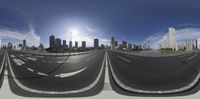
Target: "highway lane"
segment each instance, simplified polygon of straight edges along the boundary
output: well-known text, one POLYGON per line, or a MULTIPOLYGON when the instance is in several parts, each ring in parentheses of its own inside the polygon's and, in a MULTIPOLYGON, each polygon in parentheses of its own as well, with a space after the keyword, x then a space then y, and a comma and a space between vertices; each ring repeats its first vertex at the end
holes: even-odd
POLYGON ((5 61, 4 54, 4 50, 0 49, 0 74, 2 74, 4 62, 5 61))
POLYGON ((5 51, 2 49, 0 49, 0 88, 2 85, 4 76, 3 78, 3 75, 4 68, 5 58, 5 51))
POLYGON ((182 55, 166 57, 147 57, 137 56, 116 52, 112 51, 108 51, 109 58, 108 56, 108 58, 110 67, 112 74, 112 76, 115 76, 114 79, 120 88, 129 92, 140 93, 153 94, 174 93, 183 91, 187 90, 191 88, 196 84, 199 77, 200 61, 200 57, 199 53, 194 53, 182 55))
POLYGON ((40 94, 47 94, 45 95, 51 94, 55 95, 72 94, 77 94, 91 89, 96 86, 103 73, 105 62, 105 55, 104 57, 105 51, 102 50, 80 55, 57 57, 47 56, 40 56, 14 51, 9 50, 8 53, 8 61, 10 69, 10 76, 16 79, 14 79, 15 83, 24 90, 29 91, 33 93, 40 94))

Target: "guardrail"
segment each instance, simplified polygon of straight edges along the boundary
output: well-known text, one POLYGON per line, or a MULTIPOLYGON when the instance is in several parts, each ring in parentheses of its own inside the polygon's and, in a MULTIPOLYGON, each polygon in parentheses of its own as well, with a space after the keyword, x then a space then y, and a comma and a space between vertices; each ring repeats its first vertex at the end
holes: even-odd
POLYGON ((166 53, 159 52, 158 54, 158 52, 146 51, 139 51, 135 52, 137 51, 133 52, 123 51, 116 50, 112 50, 112 51, 126 54, 138 56, 151 57, 162 57, 177 56, 187 54, 195 53, 199 53, 199 51, 188 51, 180 52, 166 53))
POLYGON ((31 54, 37 55, 48 56, 67 56, 78 55, 90 53, 94 52, 95 51, 91 51, 79 52, 75 52, 61 53, 49 53, 35 52, 31 52, 23 51, 19 51, 19 52, 31 54))

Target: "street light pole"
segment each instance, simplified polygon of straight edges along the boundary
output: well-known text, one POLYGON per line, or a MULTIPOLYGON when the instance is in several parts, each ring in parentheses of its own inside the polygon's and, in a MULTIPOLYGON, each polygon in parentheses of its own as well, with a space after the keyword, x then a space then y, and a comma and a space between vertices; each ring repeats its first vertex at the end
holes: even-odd
POLYGON ((72 41, 72 32, 70 32, 70 41, 72 41))

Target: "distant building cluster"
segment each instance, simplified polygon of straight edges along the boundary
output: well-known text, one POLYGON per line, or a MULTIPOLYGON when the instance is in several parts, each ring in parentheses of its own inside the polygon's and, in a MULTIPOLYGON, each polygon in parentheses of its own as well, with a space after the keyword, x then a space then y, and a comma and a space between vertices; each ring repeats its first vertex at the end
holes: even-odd
POLYGON ((14 45, 10 42, 8 43, 7 48, 11 49, 20 50, 24 50, 28 49, 25 38, 22 42, 22 44, 18 44, 18 46, 14 45))
POLYGON ((18 50, 32 50, 40 52, 45 52, 45 49, 42 43, 39 43, 41 44, 37 47, 33 46, 29 47, 27 44, 26 40, 25 39, 21 41, 23 42, 17 45, 14 45, 10 42, 6 45, 0 47, 4 48, 5 47, 9 49, 18 50))
POLYGON ((4 47, 7 48, 17 50, 32 50, 42 52, 46 52, 46 51, 50 52, 54 52, 57 53, 61 52, 64 53, 62 52, 78 51, 85 51, 101 49, 105 49, 107 47, 103 44, 99 45, 99 40, 98 38, 94 39, 94 46, 90 47, 87 47, 87 43, 86 41, 82 41, 80 47, 78 41, 74 41, 74 42, 70 40, 67 44, 67 41, 66 40, 62 40, 59 38, 55 38, 54 34, 53 36, 52 34, 49 38, 49 48, 45 48, 42 43, 37 47, 33 46, 32 47, 28 47, 27 44, 26 40, 24 39, 21 44, 15 45, 14 45, 10 42, 6 45, 5 46, 1 46, 3 49, 4 47))
POLYGON ((160 49, 165 50, 181 51, 189 51, 196 50, 200 50, 200 39, 195 40, 187 39, 186 38, 185 42, 177 43, 176 40, 176 32, 175 28, 170 28, 168 29, 168 33, 166 33, 166 36, 165 34, 160 45, 160 49))
POLYGON ((117 40, 116 41, 114 36, 112 37, 111 38, 111 44, 110 48, 111 50, 115 50, 130 51, 138 51, 145 50, 149 50, 150 48, 147 44, 143 43, 144 44, 135 44, 129 43, 126 41, 122 41, 120 45, 117 40))
POLYGON ((55 38, 54 34, 53 36, 52 34, 49 38, 49 46, 48 51, 51 52, 58 52, 73 51, 83 51, 95 49, 104 49, 105 47, 102 43, 100 47, 99 44, 99 39, 94 39, 94 46, 92 47, 87 47, 86 43, 87 45, 86 41, 82 41, 81 44, 81 45, 80 47, 78 41, 75 41, 73 46, 73 41, 70 40, 68 44, 67 45, 67 41, 66 40, 62 40, 59 38, 55 38))
POLYGON ((75 45, 73 47, 73 42, 71 41, 69 41, 68 45, 66 40, 62 40, 59 38, 55 38, 54 34, 53 36, 52 34, 49 38, 49 49, 47 49, 51 52, 62 52, 76 50, 83 50, 81 51, 86 50, 86 41, 82 41, 82 46, 80 47, 79 48, 78 43, 79 42, 75 41, 75 45))
POLYGON ((185 43, 185 50, 188 51, 196 50, 200 50, 200 39, 196 39, 198 40, 186 40, 185 43))
MULTIPOLYGON (((148 50, 152 49, 146 43, 140 44, 136 44, 130 43, 126 41, 121 41, 121 43, 116 40, 114 36, 111 37, 111 39, 110 46, 101 44, 100 46, 99 42, 99 40, 98 38, 94 39, 94 42, 92 47, 87 47, 87 42, 85 41, 81 41, 81 44, 79 45, 78 41, 74 41, 74 42, 71 40, 67 42, 66 40, 62 40, 59 38, 55 38, 54 34, 49 37, 49 48, 45 48, 42 43, 37 47, 31 46, 33 47, 28 47, 27 44, 26 40, 23 40, 21 44, 17 45, 12 45, 12 43, 10 41, 5 47, 12 49, 19 50, 36 50, 40 52, 46 52, 44 51, 53 52, 61 52, 80 51, 84 51, 101 49, 105 49, 105 48, 113 50, 130 51, 135 51, 148 50)), ((187 39, 183 42, 179 42, 179 44, 176 40, 176 32, 175 28, 169 28, 167 33, 163 36, 162 41, 160 45, 160 50, 164 50, 181 51, 187 51, 200 50, 200 38, 195 40, 189 39, 187 39)))

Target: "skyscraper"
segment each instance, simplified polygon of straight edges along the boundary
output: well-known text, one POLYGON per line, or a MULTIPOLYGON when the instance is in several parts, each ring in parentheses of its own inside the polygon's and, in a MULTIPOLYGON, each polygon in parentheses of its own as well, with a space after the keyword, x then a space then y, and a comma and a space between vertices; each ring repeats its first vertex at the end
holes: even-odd
POLYGON ((23 47, 26 47, 26 40, 23 40, 23 47))
POLYGON ((197 39, 197 43, 196 41, 197 45, 197 49, 200 49, 200 39, 197 39))
POLYGON ((113 44, 115 40, 115 37, 113 35, 111 38, 111 44, 113 44))
POLYGON ((23 43, 23 49, 25 50, 27 46, 26 45, 26 40, 24 38, 23 43))
POLYGON ((191 40, 186 40, 186 51, 192 51, 193 49, 193 41, 191 40))
POLYGON ((75 48, 78 48, 78 42, 76 40, 75 44, 75 48))
POLYGON ((115 47, 119 46, 118 45, 118 41, 113 42, 115 43, 115 47))
POLYGON ((7 46, 8 46, 9 49, 13 49, 13 46, 11 42, 9 42, 7 46))
POLYGON ((122 47, 123 49, 127 48, 127 42, 126 41, 122 41, 122 47))
POLYGON ((116 43, 115 45, 115 39, 113 35, 111 38, 111 50, 114 50, 116 46, 115 47, 116 43))
POLYGON ((99 39, 94 39, 94 48, 97 49, 99 48, 99 39))
POLYGON ((55 48, 55 36, 51 35, 49 39, 49 44, 50 48, 55 48))
POLYGON ((60 38, 56 38, 56 45, 57 47, 61 47, 61 39, 60 38))
POLYGON ((40 52, 44 52, 45 49, 44 48, 43 44, 41 42, 39 46, 38 45, 38 49, 40 52))
POLYGON ((69 48, 72 48, 72 41, 69 41, 69 48))
POLYGON ((169 33, 169 48, 171 48, 175 49, 176 45, 176 33, 175 28, 170 28, 168 29, 169 33))
POLYGON ((103 44, 101 44, 101 49, 105 49, 105 45, 103 44))
POLYGON ((176 33, 175 28, 169 28, 168 30, 168 34, 167 32, 163 37, 161 47, 164 48, 170 48, 175 49, 176 47, 176 33))
POLYGON ((82 41, 82 48, 85 49, 86 47, 86 41, 82 41))
POLYGON ((66 42, 66 40, 63 40, 63 47, 66 48, 67 47, 66 42))
POLYGON ((132 44, 130 42, 128 45, 128 49, 131 50, 132 50, 132 44))
POLYGON ((148 45, 145 43, 143 43, 142 49, 148 49, 148 45))

